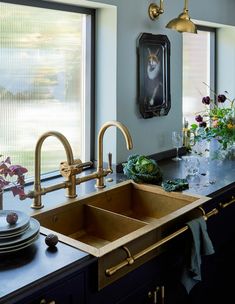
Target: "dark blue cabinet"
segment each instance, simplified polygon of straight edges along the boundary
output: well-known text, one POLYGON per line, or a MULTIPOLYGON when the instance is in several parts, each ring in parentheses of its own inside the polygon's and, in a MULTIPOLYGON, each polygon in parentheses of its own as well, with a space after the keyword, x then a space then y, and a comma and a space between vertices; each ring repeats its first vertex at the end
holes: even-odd
POLYGON ((86 298, 85 279, 85 272, 80 272, 82 273, 71 275, 73 276, 65 277, 60 280, 56 280, 53 282, 48 282, 48 286, 40 289, 40 283, 37 288, 33 288, 28 293, 27 297, 22 298, 22 300, 17 299, 15 303, 14 300, 10 300, 9 304, 69 304, 80 304, 86 303, 85 298, 86 298))
POLYGON ((153 259, 136 269, 131 272, 120 279, 98 291, 96 287, 98 285, 97 280, 97 276, 94 266, 93 272, 90 273, 89 283, 88 302, 90 304, 94 303, 99 304, 119 304, 133 303, 137 304, 150 303, 154 303, 150 295, 154 290, 158 286, 160 286, 160 281, 159 281, 161 270, 161 264, 159 260, 153 259))

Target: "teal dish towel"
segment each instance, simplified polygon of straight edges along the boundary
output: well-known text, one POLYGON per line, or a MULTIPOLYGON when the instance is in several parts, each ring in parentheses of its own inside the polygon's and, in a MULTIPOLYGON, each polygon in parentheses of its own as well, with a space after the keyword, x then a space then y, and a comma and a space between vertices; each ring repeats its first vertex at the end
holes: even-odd
POLYGON ((215 252, 213 246, 212 242, 208 234, 207 229, 206 220, 202 217, 194 219, 187 223, 188 226, 192 234, 191 256, 189 258, 189 263, 184 267, 181 280, 182 283, 185 287, 188 293, 189 293, 193 286, 201 280, 201 257, 204 255, 210 255, 215 252))

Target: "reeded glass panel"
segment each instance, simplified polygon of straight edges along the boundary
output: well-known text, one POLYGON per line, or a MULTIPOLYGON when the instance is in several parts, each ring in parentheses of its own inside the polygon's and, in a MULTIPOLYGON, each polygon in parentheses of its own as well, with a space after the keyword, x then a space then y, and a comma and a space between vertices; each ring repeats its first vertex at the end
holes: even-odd
MULTIPOLYGON (((35 145, 40 135, 50 130, 58 131, 67 137, 72 147, 75 158, 82 157, 84 111, 85 71, 86 38, 86 15, 58 10, 0 3, 1 20, 0 27, 0 153, 11 157, 14 162, 26 166, 29 171, 29 176, 33 175, 35 145)), ((67 158, 62 145, 56 138, 50 137, 45 140, 42 150, 42 172, 50 172, 59 168, 59 163, 67 158)))
POLYGON ((188 33, 183 33, 183 116, 190 124, 195 123, 195 113, 199 112, 204 109, 204 107, 201 101, 203 96, 210 95, 209 89, 203 82, 210 86, 212 81, 211 72, 211 41, 210 37, 211 33, 207 31, 201 31, 199 30, 197 35, 188 33))

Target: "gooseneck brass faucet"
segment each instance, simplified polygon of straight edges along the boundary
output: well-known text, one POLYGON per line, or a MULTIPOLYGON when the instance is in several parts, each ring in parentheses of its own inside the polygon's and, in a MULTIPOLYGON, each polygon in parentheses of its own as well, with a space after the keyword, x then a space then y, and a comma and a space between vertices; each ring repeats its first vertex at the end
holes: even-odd
POLYGON ((133 148, 133 144, 131 136, 126 126, 121 123, 117 121, 109 121, 105 123, 104 123, 100 130, 98 134, 98 147, 97 168, 97 173, 98 177, 96 182, 96 186, 97 188, 101 188, 105 187, 104 182, 104 178, 107 174, 112 173, 111 162, 111 158, 109 155, 109 164, 108 169, 104 169, 103 166, 103 140, 104 134, 108 127, 115 126, 122 132, 126 141, 126 145, 128 150, 130 150, 133 148))
POLYGON ((29 198, 34 199, 31 207, 35 209, 39 209, 43 207, 41 196, 47 193, 64 188, 68 189, 66 195, 69 198, 74 198, 77 196, 76 191, 76 186, 84 182, 88 181, 92 179, 96 179, 96 187, 101 188, 105 187, 104 181, 104 177, 113 172, 112 168, 112 164, 111 153, 109 153, 109 159, 108 168, 106 169, 103 168, 103 140, 104 134, 107 128, 111 126, 115 126, 120 129, 124 136, 126 141, 127 149, 129 150, 133 148, 132 140, 131 136, 126 126, 119 122, 115 121, 107 121, 101 128, 98 135, 98 145, 97 168, 96 172, 91 173, 87 175, 80 177, 76 177, 77 174, 82 172, 83 167, 92 166, 93 162, 86 162, 82 163, 81 159, 74 160, 72 149, 68 141, 65 136, 60 133, 56 131, 49 131, 41 135, 36 144, 35 151, 35 173, 34 190, 29 192, 25 197, 29 198), (41 188, 41 151, 42 145, 47 137, 54 136, 61 142, 64 147, 68 161, 60 162, 60 171, 61 175, 65 178, 65 181, 45 188, 41 188))
MULTIPOLYGON (((46 193, 55 190, 51 190, 48 186, 48 190, 47 188, 42 189, 41 186, 41 151, 42 145, 44 141, 47 137, 53 136, 60 140, 60 141, 64 147, 66 154, 67 158, 67 162, 69 166, 74 164, 74 159, 72 149, 68 141, 65 136, 60 133, 56 131, 49 131, 41 135, 36 144, 35 151, 35 173, 34 190, 32 194, 30 195, 34 197, 34 201, 31 207, 35 209, 39 209, 43 207, 43 205, 41 201, 41 195, 46 193)), ((67 188, 67 197, 72 198, 76 197, 76 185, 75 181, 76 177, 75 175, 71 175, 67 178, 67 182, 63 183, 57 185, 57 189, 55 189, 56 190, 60 188, 67 188)))

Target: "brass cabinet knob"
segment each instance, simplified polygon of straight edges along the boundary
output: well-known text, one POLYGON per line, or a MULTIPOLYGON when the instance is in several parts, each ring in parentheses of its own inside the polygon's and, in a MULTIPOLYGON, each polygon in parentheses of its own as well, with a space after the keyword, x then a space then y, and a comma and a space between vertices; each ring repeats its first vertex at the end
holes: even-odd
POLYGON ((40 302, 40 304, 55 304, 57 303, 53 300, 48 302, 44 299, 43 298, 40 302))
POLYGON ((153 292, 151 291, 148 292, 148 296, 149 298, 153 298, 153 302, 151 303, 156 304, 158 303, 158 292, 160 288, 159 287, 158 285, 153 292))
POLYGON ((148 292, 148 296, 150 299, 153 295, 151 291, 148 292))

